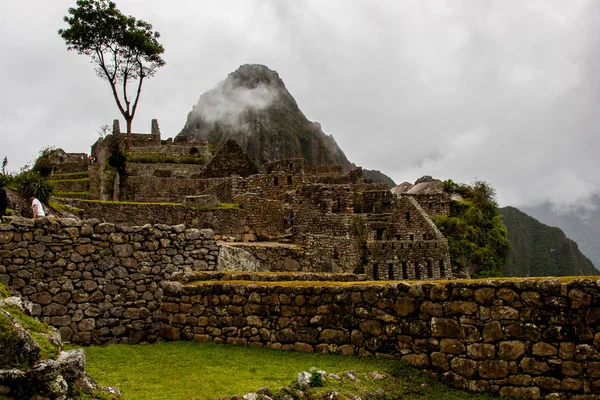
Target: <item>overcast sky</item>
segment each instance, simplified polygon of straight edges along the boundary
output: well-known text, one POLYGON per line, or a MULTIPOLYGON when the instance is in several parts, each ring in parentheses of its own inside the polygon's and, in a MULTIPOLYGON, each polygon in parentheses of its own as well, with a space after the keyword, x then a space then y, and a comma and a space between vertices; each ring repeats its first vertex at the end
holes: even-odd
MULTIPOLYGON (((149 132, 151 118, 158 118, 164 138, 177 135, 200 94, 210 89, 243 63, 261 63, 277 71, 308 118, 321 123, 324 131, 333 135, 350 160, 366 168, 382 170, 399 183, 425 175, 468 182, 476 178, 490 182, 497 190, 501 205, 534 205, 549 201, 561 207, 585 206, 592 195, 600 192, 599 158, 600 148, 600 72, 600 2, 580 0, 485 0, 413 1, 229 0, 211 1, 117 0, 121 11, 152 23, 161 34, 167 65, 146 83, 133 127, 135 132, 149 132)), ((57 30, 65 26, 61 19, 76 0, 1 1, 0 7, 0 157, 8 156, 10 170, 17 170, 42 148, 51 144, 72 152, 88 152, 101 126, 120 116, 106 82, 96 77, 88 58, 68 51, 57 30)))

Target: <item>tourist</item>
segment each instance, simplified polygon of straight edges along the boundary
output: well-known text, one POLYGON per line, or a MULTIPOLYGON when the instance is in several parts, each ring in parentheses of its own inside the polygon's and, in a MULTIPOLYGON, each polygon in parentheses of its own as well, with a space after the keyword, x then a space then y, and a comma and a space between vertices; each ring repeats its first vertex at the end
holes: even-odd
POLYGON ((0 181, 0 218, 6 214, 6 210, 8 206, 8 199, 7 192, 2 181, 0 181))
POLYGON ((45 217, 45 213, 43 207, 41 203, 37 198, 32 195, 30 198, 33 215, 33 218, 44 217, 45 217))

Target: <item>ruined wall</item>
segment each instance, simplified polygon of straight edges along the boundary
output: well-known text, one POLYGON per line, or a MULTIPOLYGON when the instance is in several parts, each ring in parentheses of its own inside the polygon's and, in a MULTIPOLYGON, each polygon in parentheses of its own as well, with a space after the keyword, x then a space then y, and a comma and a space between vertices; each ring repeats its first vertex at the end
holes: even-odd
POLYGON ((170 282, 166 284, 161 311, 161 336, 168 340, 190 339, 308 352, 321 352, 363 356, 372 355, 402 358, 413 365, 433 372, 450 385, 475 392, 492 391, 504 396, 519 396, 536 400, 552 392, 583 400, 597 399, 600 392, 600 281, 581 279, 563 283, 556 279, 455 281, 446 283, 352 284, 281 285, 276 282, 254 282, 247 284, 220 282, 196 282, 192 287, 170 282))
POLYGON ((69 200, 69 204, 80 209, 80 217, 84 219, 96 218, 101 221, 113 223, 122 223, 132 225, 159 224, 174 225, 184 224, 186 227, 202 229, 212 229, 219 234, 235 234, 248 233, 244 229, 248 219, 248 211, 239 209, 221 209, 217 208, 204 210, 187 207, 181 204, 165 204, 141 203, 87 201, 69 200))
POLYGON ((271 200, 251 193, 247 193, 233 198, 234 203, 236 203, 248 213, 247 225, 252 229, 259 238, 266 239, 275 238, 279 235, 283 234, 284 230, 284 202, 277 200, 271 200))
POLYGON ((446 193, 441 193, 439 194, 407 194, 415 199, 428 215, 432 216, 439 215, 443 215, 450 216, 450 203, 451 205, 450 196, 446 193))
POLYGON ((141 202, 182 202, 186 196, 200 195, 214 184, 206 180, 185 178, 160 177, 129 176, 123 179, 120 201, 141 202))
POLYGON ((353 273, 359 268, 361 261, 362 251, 359 240, 353 236, 334 236, 323 234, 306 234, 302 243, 306 248, 307 258, 310 260, 309 265, 310 271, 321 272, 337 272, 353 273))
MULTIPOLYGON (((386 279, 452 279, 452 273, 449 252, 448 242, 419 205, 412 197, 393 198, 390 191, 393 201, 390 206, 374 204, 374 208, 380 207, 392 212, 388 215, 374 214, 367 217, 367 227, 368 265, 365 271, 373 280, 386 279)), ((386 201, 387 196, 379 200, 386 201)))
POLYGON ((89 165, 88 169, 89 183, 90 197, 94 199, 100 199, 101 197, 102 191, 101 187, 102 183, 101 172, 101 168, 100 164, 95 164, 89 165))
POLYGON ((180 278, 186 271, 215 269, 218 252, 211 230, 186 229, 181 225, 172 227, 164 225, 133 227, 117 226, 92 220, 81 222, 67 219, 53 220, 44 218, 35 220, 17 218, 10 224, 0 224, 0 282, 7 285, 19 295, 33 302, 33 315, 58 328, 65 342, 102 344, 109 342, 136 343, 142 341, 154 342, 158 337, 160 301, 162 297, 161 281, 180 278))
MULTIPOLYGON (((139 177, 150 178, 148 179, 157 178, 190 179, 199 179, 202 168, 202 165, 192 164, 155 163, 141 163, 127 162, 127 173, 129 177, 134 176, 139 177)), ((168 190, 168 188, 162 190, 168 190)))
POLYGON ((224 244, 230 247, 241 249, 249 253, 254 257, 254 261, 260 265, 260 271, 281 272, 289 272, 300 271, 307 272, 313 270, 311 261, 306 257, 306 253, 303 248, 294 245, 274 243, 255 243, 232 242, 224 244))

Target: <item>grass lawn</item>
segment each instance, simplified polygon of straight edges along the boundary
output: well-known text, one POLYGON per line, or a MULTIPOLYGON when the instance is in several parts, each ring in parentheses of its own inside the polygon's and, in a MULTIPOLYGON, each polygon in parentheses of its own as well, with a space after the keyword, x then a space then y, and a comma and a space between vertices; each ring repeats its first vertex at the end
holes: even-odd
MULTIPOLYGON (((175 400, 208 399, 244 394, 265 387, 275 391, 295 380, 297 373, 313 366, 328 372, 339 373, 348 370, 354 370, 361 374, 374 371, 391 373, 395 377, 376 383, 389 394, 386 398, 451 400, 449 399, 492 399, 490 395, 475 395, 450 389, 430 381, 418 372, 397 361, 368 358, 345 357, 334 355, 321 355, 250 348, 246 347, 181 341, 147 345, 112 345, 104 347, 85 347, 87 359, 87 372, 101 384, 119 387, 125 400, 155 400, 164 399, 175 400)), ((353 388, 332 383, 321 390, 338 390, 340 394, 352 392, 353 388)), ((376 381, 365 381, 368 389, 375 388, 376 381)))

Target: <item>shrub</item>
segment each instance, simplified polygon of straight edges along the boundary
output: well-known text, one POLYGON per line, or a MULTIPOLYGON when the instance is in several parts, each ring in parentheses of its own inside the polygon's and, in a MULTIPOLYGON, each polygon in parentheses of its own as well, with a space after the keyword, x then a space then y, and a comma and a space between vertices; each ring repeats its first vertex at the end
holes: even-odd
POLYGON ((461 270, 470 272, 474 278, 485 278, 502 276, 502 269, 507 262, 510 245, 507 235, 507 230, 498 211, 494 190, 487 182, 477 181, 471 185, 457 184, 450 180, 443 183, 445 190, 452 194, 459 194, 464 200, 452 202, 450 216, 436 216, 431 219, 448 240, 450 256, 452 264, 461 270))
POLYGON ((311 372, 310 381, 310 385, 313 387, 322 387, 324 386, 324 382, 321 373, 318 371, 313 371, 311 372))
POLYGON ((47 202, 53 194, 53 187, 47 182, 45 178, 36 171, 31 170, 22 172, 15 177, 15 185, 18 192, 22 195, 26 197, 34 196, 35 197, 42 202, 47 202))
POLYGON ((107 159, 108 165, 116 169, 120 176, 126 176, 126 169, 127 155, 120 146, 120 142, 115 135, 109 136, 108 149, 109 153, 107 159))
POLYGON ((39 155, 35 162, 33 168, 32 166, 32 171, 38 172, 41 176, 46 177, 50 176, 53 170, 54 165, 50 158, 56 150, 54 147, 49 146, 40 150, 39 155))
POLYGON ((0 187, 9 187, 14 184, 14 177, 11 175, 1 175, 0 173, 0 187))

